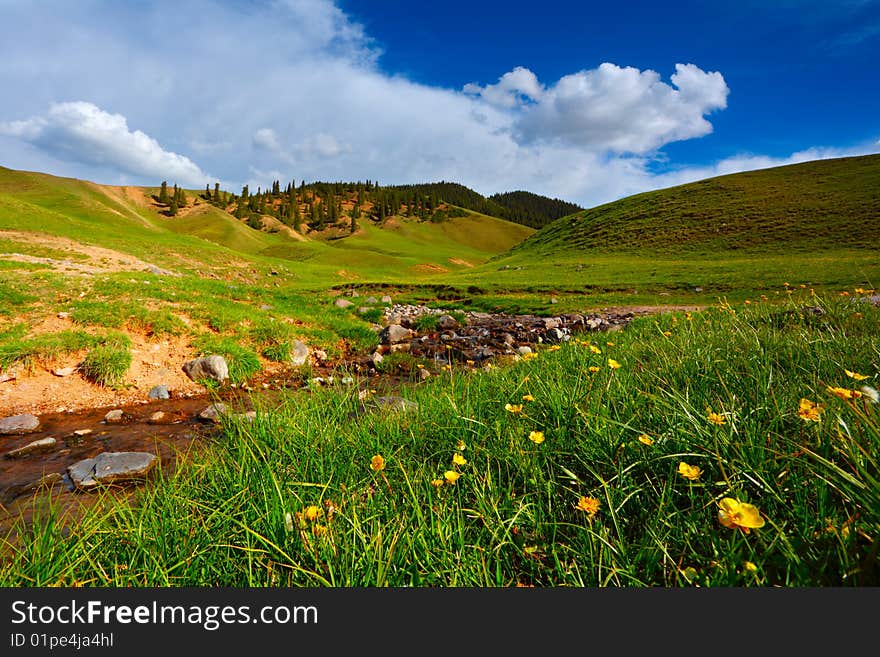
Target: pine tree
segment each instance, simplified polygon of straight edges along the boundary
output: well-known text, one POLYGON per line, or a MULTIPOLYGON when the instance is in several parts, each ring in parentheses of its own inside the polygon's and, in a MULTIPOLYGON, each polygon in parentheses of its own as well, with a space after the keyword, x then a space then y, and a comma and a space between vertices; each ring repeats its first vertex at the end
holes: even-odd
POLYGON ((172 198, 170 204, 169 211, 169 215, 172 216, 176 216, 178 212, 178 204, 176 198, 172 198))
POLYGON ((357 230, 357 220, 360 214, 357 204, 352 209, 350 213, 350 234, 354 234, 357 230))
POLYGON ((170 200, 168 194, 167 181, 163 181, 161 184, 158 200, 159 204, 168 205, 170 200))

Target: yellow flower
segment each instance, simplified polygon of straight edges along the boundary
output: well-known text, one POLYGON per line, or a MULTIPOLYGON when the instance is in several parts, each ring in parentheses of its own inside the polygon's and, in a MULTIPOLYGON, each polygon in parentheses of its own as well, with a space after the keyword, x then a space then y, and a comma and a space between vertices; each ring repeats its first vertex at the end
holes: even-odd
POLYGON ((466 445, 463 441, 459 441, 457 444, 457 450, 462 451, 466 450, 467 446, 466 445))
POLYGON ((380 455, 376 455, 371 458, 370 466, 372 470, 379 472, 384 469, 385 465, 385 459, 380 455))
POLYGON ((678 472, 685 478, 692 481, 696 481, 700 476, 702 472, 699 467, 690 465, 681 461, 678 467, 678 472))
POLYGON ((314 522, 320 516, 321 512, 321 508, 315 505, 310 505, 304 509, 303 513, 303 517, 310 522, 314 522))
POLYGON ((608 366, 612 369, 618 369, 621 367, 620 363, 613 359, 608 359, 608 366))
POLYGON ((588 369, 589 372, 594 373, 599 372, 600 368, 597 366, 592 366, 588 367, 588 369))
POLYGON ((611 341, 609 341, 605 344, 610 347, 616 346, 615 345, 615 343, 611 341))
POLYGON ((549 351, 557 351, 561 349, 561 346, 557 345, 553 345, 548 348, 549 351))
POLYGON ((798 416, 805 421, 809 421, 818 422, 820 419, 820 415, 822 408, 819 404, 808 399, 802 398, 799 405, 798 416))
POLYGON ((750 305, 751 303, 751 301, 747 299, 747 300, 744 301, 745 306, 746 305, 750 305))
POLYGON ((529 435, 529 440, 536 444, 541 444, 545 439, 544 433, 540 431, 531 431, 529 435))
POLYGON ((755 573, 758 571, 758 567, 753 563, 749 561, 746 561, 744 565, 745 569, 750 572, 755 573))
POLYGON ((469 360, 466 360, 466 364, 470 366, 472 366, 476 363, 475 362, 474 360, 467 359, 469 360))
POLYGON ((848 377, 860 381, 870 378, 869 375, 863 375, 846 369, 844 370, 848 377))
POLYGON ((692 314, 689 312, 685 312, 685 319, 691 321, 693 318, 692 314))
POLYGON ((522 404, 516 405, 508 403, 504 407, 506 411, 514 414, 521 413, 523 406, 522 404))
POLYGON ((664 336, 669 337, 673 334, 669 331, 664 331, 663 334, 664 336))
POLYGON ((523 353, 522 357, 524 361, 528 361, 534 359, 538 357, 538 354, 534 352, 529 352, 524 354, 523 353))
POLYGON ((450 484, 454 484, 461 475, 457 472, 452 470, 444 471, 444 477, 446 481, 450 484))
POLYGON ((467 462, 465 458, 459 454, 457 454, 457 453, 453 455, 453 464, 456 465, 465 465, 467 462))
POLYGON ((844 388, 836 387, 827 387, 828 392, 842 399, 846 400, 850 400, 861 397, 862 393, 858 391, 844 388))
POLYGON ((327 526, 320 524, 316 524, 313 528, 313 534, 316 536, 321 536, 327 533, 327 526))
POLYGON ((525 401, 534 401, 534 397, 530 394, 526 394, 521 398, 525 401))
POLYGON ((712 423, 720 426, 725 424, 726 420, 723 414, 719 414, 711 411, 711 409, 707 409, 707 420, 712 423))
POLYGON ((590 518, 594 517, 598 511, 600 506, 599 500, 595 498, 586 496, 581 496, 575 506, 576 509, 587 513, 590 518))
POLYGON ((718 519, 723 526, 732 529, 740 528, 746 534, 750 533, 750 529, 756 529, 764 526, 765 520, 756 507, 750 504, 741 502, 733 498, 723 498, 719 504, 718 519))
POLYGON ((431 485, 438 488, 444 485, 445 481, 445 479, 434 479, 431 481, 431 485))
POLYGON ((638 436, 638 441, 643 444, 649 446, 653 445, 653 439, 651 438, 646 434, 642 434, 638 436))
POLYGON ((595 345, 591 344, 589 348, 592 353, 596 354, 600 354, 602 353, 600 348, 595 345))

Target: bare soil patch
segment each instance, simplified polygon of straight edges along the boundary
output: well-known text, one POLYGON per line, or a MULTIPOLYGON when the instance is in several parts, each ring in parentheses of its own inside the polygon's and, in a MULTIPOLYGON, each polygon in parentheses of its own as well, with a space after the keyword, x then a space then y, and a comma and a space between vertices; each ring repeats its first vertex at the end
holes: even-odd
POLYGON ((60 260, 56 258, 46 258, 17 253, 0 253, 0 258, 22 262, 48 265, 60 273, 71 275, 87 275, 126 271, 145 271, 154 266, 133 256, 107 248, 83 244, 66 238, 38 233, 8 230, 0 230, 0 238, 16 242, 50 248, 60 251, 85 256, 87 261, 71 260, 60 260))

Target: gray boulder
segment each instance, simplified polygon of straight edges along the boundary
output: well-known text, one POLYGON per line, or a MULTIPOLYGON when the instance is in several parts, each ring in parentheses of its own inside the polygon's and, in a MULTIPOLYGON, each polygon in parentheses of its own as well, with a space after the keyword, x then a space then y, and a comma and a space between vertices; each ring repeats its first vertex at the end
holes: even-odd
POLYGON ((353 306, 354 304, 346 299, 342 298, 337 298, 334 304, 337 308, 345 309, 353 306))
POLYGON ((300 340, 295 340, 293 344, 292 351, 290 358, 290 361, 293 366, 302 366, 308 362, 309 352, 308 346, 300 340))
POLYGON ((31 442, 21 447, 12 450, 6 453, 4 457, 14 459, 36 452, 49 450, 55 447, 57 443, 56 439, 52 437, 49 437, 31 442))
POLYGON ((227 363, 223 357, 217 354, 188 361, 181 367, 189 378, 195 381, 203 379, 213 380, 221 383, 228 379, 229 375, 227 363))
POLYGON ((442 315, 438 317, 436 325, 438 330, 444 331, 448 331, 453 330, 459 327, 459 322, 454 318, 449 315, 442 315))
POLYGON ((385 295, 381 297, 381 303, 385 304, 389 304, 393 303, 392 297, 388 295, 385 295))
POLYGON ((116 483, 144 478, 149 471, 158 463, 159 459, 153 454, 138 452, 106 452, 100 454, 96 457, 80 461, 68 467, 67 472, 69 477, 76 487, 85 490, 89 490, 101 484, 116 483))
POLYGON ((148 398, 152 400, 165 400, 170 399, 170 394, 168 389, 166 385, 159 385, 152 387, 148 394, 148 398))
POLYGON ((215 403, 201 411, 198 416, 198 419, 207 422, 220 423, 221 419, 221 416, 228 414, 228 409, 226 405, 222 403, 215 403))
POLYGON ((36 431, 40 424, 39 420, 36 416, 29 414, 21 414, 0 419, 0 435, 19 435, 36 431))
POLYGON ((381 342, 385 344, 397 344, 411 339, 414 335, 412 330, 405 328, 398 324, 391 324, 381 331, 379 338, 381 342))
POLYGON ((124 411, 120 409, 115 409, 117 410, 112 410, 107 413, 104 418, 105 423, 110 424, 116 424, 123 423, 126 419, 124 411))

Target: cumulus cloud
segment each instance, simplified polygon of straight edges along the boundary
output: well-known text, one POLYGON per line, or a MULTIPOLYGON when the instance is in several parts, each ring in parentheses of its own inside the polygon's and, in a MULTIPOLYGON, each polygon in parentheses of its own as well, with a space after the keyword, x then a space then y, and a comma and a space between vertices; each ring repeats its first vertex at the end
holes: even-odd
POLYGON ((524 104, 528 101, 536 101, 543 95, 543 88, 535 74, 527 68, 517 67, 511 71, 503 75, 496 84, 482 87, 474 83, 469 83, 462 88, 464 93, 478 96, 483 100, 493 106, 503 108, 513 108, 524 104))
POLYGON ((23 120, 0 123, 0 134, 18 138, 46 151, 59 159, 106 167, 113 167, 130 174, 155 178, 169 178, 184 184, 201 185, 210 178, 188 157, 164 150, 158 142, 140 130, 131 131, 124 116, 103 111, 91 102, 75 102, 53 103, 45 115, 23 120))
POLYGON ((724 108, 729 90, 722 75, 717 72, 705 72, 693 64, 676 64, 671 85, 663 82, 657 72, 629 67, 622 67, 606 62, 596 68, 565 76, 539 97, 536 103, 524 108, 515 125, 519 140, 525 143, 554 142, 595 150, 607 150, 619 153, 646 153, 671 142, 703 136, 712 132, 712 126, 703 115, 724 108))

